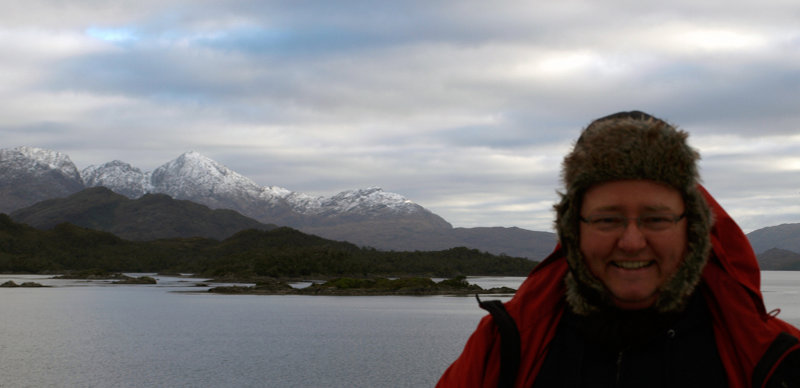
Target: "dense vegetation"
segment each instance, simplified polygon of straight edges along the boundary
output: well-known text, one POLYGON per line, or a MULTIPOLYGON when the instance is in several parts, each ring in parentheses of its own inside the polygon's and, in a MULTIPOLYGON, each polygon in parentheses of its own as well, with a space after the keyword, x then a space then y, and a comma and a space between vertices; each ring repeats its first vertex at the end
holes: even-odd
POLYGON ((516 290, 505 287, 493 288, 486 290, 477 285, 469 284, 464 276, 459 276, 454 278, 442 280, 437 282, 429 278, 409 277, 393 279, 381 278, 366 279, 362 278, 336 278, 320 284, 316 283, 304 288, 294 288, 284 282, 272 279, 257 283, 253 286, 227 286, 215 287, 209 290, 210 292, 231 294, 304 295, 428 295, 447 294, 451 295, 484 294, 513 294, 516 290))
POLYGON ((452 277, 462 275, 525 275, 537 264, 527 259, 493 255, 473 249, 457 248, 432 252, 388 252, 359 247, 349 243, 333 241, 306 234, 290 228, 279 228, 268 231, 250 229, 240 232, 222 241, 204 238, 180 238, 149 241, 128 241, 109 233, 92 230, 64 223, 47 230, 40 230, 12 221, 6 214, 0 214, 0 272, 13 273, 58 273, 72 271, 94 269, 116 272, 156 272, 189 273, 218 278, 278 277, 283 278, 317 276, 330 278, 334 277, 419 276, 452 277))
POLYGON ((231 210, 215 209, 185 200, 176 200, 164 194, 147 194, 137 199, 130 199, 103 187, 93 187, 66 197, 43 201, 27 208, 18 210, 10 214, 12 220, 42 229, 51 229, 56 225, 65 222, 94 230, 109 232, 124 239, 138 241, 144 241, 166 238, 198 236, 220 239, 229 237, 238 231, 246 229, 256 229, 267 230, 274 229, 278 225, 264 224, 231 210))

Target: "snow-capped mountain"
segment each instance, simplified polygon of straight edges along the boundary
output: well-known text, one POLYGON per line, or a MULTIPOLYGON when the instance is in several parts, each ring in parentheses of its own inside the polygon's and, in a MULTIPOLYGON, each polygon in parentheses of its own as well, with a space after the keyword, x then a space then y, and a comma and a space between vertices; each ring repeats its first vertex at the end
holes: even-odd
POLYGON ((143 172, 127 163, 117 160, 97 166, 89 166, 80 172, 66 155, 58 152, 29 147, 0 150, 0 212, 10 213, 47 199, 63 198, 89 187, 102 186, 133 199, 148 193, 165 194, 175 199, 192 201, 216 209, 231 209, 265 224, 288 226, 327 238, 347 241, 380 249, 403 250, 434 250, 465 246, 492 252, 539 258, 542 252, 552 250, 553 233, 546 233, 547 243, 540 247, 541 238, 531 234, 540 233, 510 228, 455 228, 442 218, 399 194, 387 192, 378 187, 342 191, 329 197, 313 196, 276 186, 262 186, 215 161, 196 152, 187 152, 150 172, 143 172), (525 234, 524 239, 514 234, 525 234))
POLYGON ((84 183, 76 167, 67 155, 59 152, 30 147, 18 147, 10 149, 0 149, 0 212, 9 213, 14 210, 28 206, 43 200, 66 196, 84 189, 84 183))
POLYGON ((380 215, 388 212, 398 214, 412 214, 421 210, 421 207, 399 194, 385 192, 379 187, 370 187, 370 188, 346 191, 342 192, 321 201, 318 209, 312 209, 319 213, 324 214, 341 214, 356 211, 365 215, 380 215))
MULTIPOLYGON (((214 208, 232 209, 265 223, 274 223, 301 228, 306 225, 328 225, 343 221, 350 222, 385 217, 411 217, 422 214, 425 219, 432 220, 438 217, 399 194, 388 193, 377 187, 344 191, 329 197, 317 197, 276 186, 260 186, 250 179, 197 152, 189 151, 150 172, 145 172, 125 162, 116 160, 100 165, 91 165, 79 172, 67 155, 58 152, 30 147, 19 147, 0 151, 1 159, 7 166, 3 171, 30 174, 59 176, 73 183, 68 188, 54 192, 46 191, 36 200, 68 195, 87 187, 103 186, 132 199, 138 198, 147 193, 165 194, 177 199, 189 200, 214 208)), ((8 211, 34 203, 26 201, 4 210, 8 211)), ((444 227, 450 227, 444 220, 439 219, 434 223, 444 227)), ((50 178, 46 185, 54 185, 50 178)))
POLYGON ((41 175, 50 174, 54 172, 63 175, 65 178, 77 181, 81 181, 81 177, 75 165, 66 154, 55 151, 32 147, 22 146, 11 149, 0 149, 0 161, 9 170, 3 169, 5 171, 16 170, 41 175))
POLYGON ((139 169, 119 160, 115 160, 98 166, 91 165, 83 169, 80 173, 87 187, 94 187, 101 186, 112 188, 116 192, 130 198, 137 198, 147 193, 152 191, 150 181, 150 174, 143 172, 139 169))
POLYGON ((150 182, 152 188, 150 192, 166 194, 177 199, 186 199, 206 205, 212 208, 230 208, 249 216, 261 220, 274 216, 273 212, 267 210, 277 207, 285 206, 282 202, 282 195, 289 194, 289 189, 263 187, 219 163, 196 152, 192 151, 182 154, 177 158, 159 167, 152 172, 150 182))
POLYGON ((300 228, 305 224, 328 224, 337 219, 372 218, 391 215, 400 216, 429 213, 426 209, 395 193, 388 193, 377 187, 345 191, 329 197, 316 197, 277 186, 260 186, 250 179, 199 153, 190 151, 148 173, 144 173, 124 162, 115 161, 99 166, 89 166, 81 172, 88 187, 104 186, 133 199, 148 192, 166 194, 174 198, 190 200, 214 208, 230 208, 263 222, 278 222, 300 228))
POLYGON ((253 181, 194 151, 190 151, 181 155, 177 158, 159 167, 152 172, 151 180, 153 192, 164 193, 176 197, 191 197, 202 193, 214 197, 227 197, 232 196, 239 197, 258 198, 263 189, 253 181))

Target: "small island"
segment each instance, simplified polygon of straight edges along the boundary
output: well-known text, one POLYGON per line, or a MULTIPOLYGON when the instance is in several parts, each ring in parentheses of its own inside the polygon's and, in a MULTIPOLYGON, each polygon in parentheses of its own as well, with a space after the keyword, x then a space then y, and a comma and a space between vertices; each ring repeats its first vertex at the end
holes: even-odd
POLYGON ((322 295, 345 296, 371 295, 375 296, 392 295, 410 295, 414 296, 433 295, 462 295, 485 294, 513 294, 516 290, 506 287, 484 289, 477 285, 467 283, 465 275, 436 282, 429 278, 413 277, 392 279, 384 278, 364 279, 344 277, 330 280, 320 284, 316 283, 304 288, 295 288, 283 281, 275 279, 261 280, 254 286, 223 286, 210 288, 207 292, 226 294, 286 295, 322 295))
POLYGON ((39 283, 33 282, 24 282, 20 284, 18 284, 13 281, 10 280, 0 284, 0 287, 5 288, 30 288, 49 287, 39 283))
POLYGON ((99 269, 89 269, 91 270, 78 271, 63 275, 54 277, 54 279, 71 279, 94 280, 114 280, 111 284, 157 284, 157 280, 149 276, 133 277, 120 273, 106 271, 99 269))

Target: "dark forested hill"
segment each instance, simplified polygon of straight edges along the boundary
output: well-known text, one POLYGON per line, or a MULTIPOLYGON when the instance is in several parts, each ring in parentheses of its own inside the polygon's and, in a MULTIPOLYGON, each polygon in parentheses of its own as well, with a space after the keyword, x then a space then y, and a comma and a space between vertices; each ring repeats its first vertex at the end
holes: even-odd
POLYGON ((450 277, 460 275, 525 275, 537 264, 527 259, 493 255, 473 249, 459 248, 430 252, 383 252, 368 248, 361 248, 349 243, 328 240, 289 228, 278 228, 267 231, 251 229, 239 232, 222 241, 205 238, 179 238, 150 241, 129 241, 107 232, 97 231, 64 223, 47 230, 41 230, 13 221, 8 215, 0 214, 0 272, 53 273, 75 270, 97 269, 122 272, 189 272, 204 276, 240 278, 267 277, 340 276, 390 276, 409 275, 450 277))
POLYGON ((792 251, 777 248, 773 248, 765 251, 758 255, 759 266, 763 270, 800 270, 800 254, 792 251))
POLYGON ((256 229, 269 230, 278 226, 264 224, 231 210, 211 209, 206 206, 183 200, 175 200, 164 194, 147 194, 133 201, 102 186, 86 189, 65 198, 47 200, 11 213, 12 219, 42 229, 48 229, 65 222, 87 228, 109 232, 128 240, 151 240, 163 238, 186 237, 201 237, 224 239, 243 229, 256 229))

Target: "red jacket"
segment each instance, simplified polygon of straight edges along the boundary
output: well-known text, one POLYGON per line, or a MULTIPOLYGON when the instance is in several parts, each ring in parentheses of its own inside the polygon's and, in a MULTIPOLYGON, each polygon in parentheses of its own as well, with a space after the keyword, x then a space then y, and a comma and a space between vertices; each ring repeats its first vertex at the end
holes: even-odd
MULTIPOLYGON (((800 339, 800 330, 766 312, 760 290, 760 272, 755 256, 746 237, 735 223, 711 196, 700 188, 714 214, 715 224, 711 232, 712 252, 711 257, 702 274, 703 287, 697 287, 702 292, 711 312, 717 346, 727 374, 729 387, 752 387, 755 369, 761 385, 768 381, 776 366, 791 352, 800 350, 800 346, 796 342, 788 347, 770 347, 783 332, 800 339), (764 357, 766 365, 756 367, 764 357)), ((519 372, 515 383, 516 387, 531 387, 538 373, 565 308, 563 279, 568 269, 563 253, 558 246, 553 253, 533 270, 512 299, 504 304, 516 323, 520 333, 522 347, 519 372)), ((495 387, 498 381, 500 366, 500 338, 490 316, 485 316, 468 341, 461 355, 447 370, 436 387, 495 387)))

